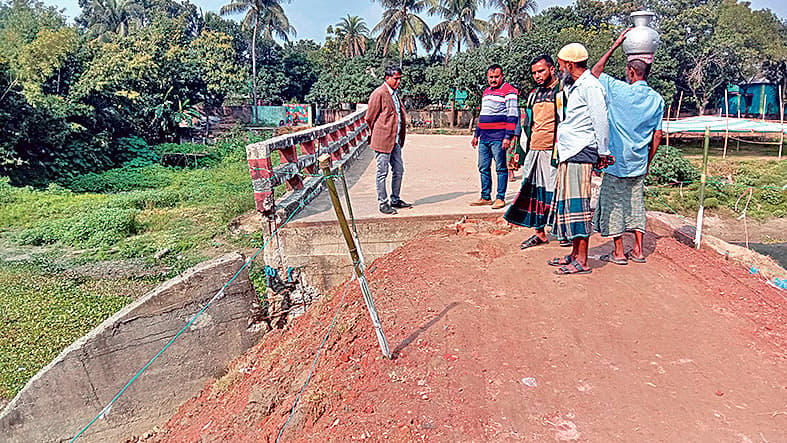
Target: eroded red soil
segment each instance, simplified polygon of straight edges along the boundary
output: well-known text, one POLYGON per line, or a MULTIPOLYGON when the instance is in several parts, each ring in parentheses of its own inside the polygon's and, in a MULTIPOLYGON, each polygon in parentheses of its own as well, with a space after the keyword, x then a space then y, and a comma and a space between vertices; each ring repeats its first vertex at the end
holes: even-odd
MULTIPOLYGON (((593 261, 594 273, 582 276, 555 276, 545 261, 568 252, 554 244, 521 252, 517 245, 531 233, 482 222, 420 237, 376 262, 370 282, 395 359, 382 359, 357 283, 353 282, 311 379, 280 441, 344 441, 362 439, 373 441, 656 441, 787 442, 787 299, 785 293, 770 287, 741 267, 709 252, 695 251, 669 238, 650 235, 648 263, 620 266, 593 261)), ((148 441, 198 442, 227 441, 275 441, 290 414, 294 399, 306 380, 316 352, 340 303, 343 288, 338 288, 285 330, 272 332, 230 367, 228 374, 181 407, 164 429, 144 439, 148 441)), ((594 236, 591 256, 608 252, 612 245, 594 236)))

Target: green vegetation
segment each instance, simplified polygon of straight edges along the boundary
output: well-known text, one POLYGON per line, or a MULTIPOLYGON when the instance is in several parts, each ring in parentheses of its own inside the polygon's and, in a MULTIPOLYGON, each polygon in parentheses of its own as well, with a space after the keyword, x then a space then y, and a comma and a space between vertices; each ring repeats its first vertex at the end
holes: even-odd
MULTIPOLYGON (((233 218, 253 208, 254 204, 245 157, 245 145, 252 139, 235 139, 210 146, 192 145, 185 147, 207 153, 202 162, 213 166, 194 169, 167 168, 157 164, 140 167, 126 167, 85 175, 71 182, 76 190, 102 193, 79 193, 54 185, 46 190, 10 187, 7 180, 0 182, 0 195, 4 204, 0 208, 0 225, 7 236, 22 244, 42 245, 55 243, 74 248, 93 248, 92 254, 98 256, 143 257, 163 248, 181 252, 187 244, 203 244, 226 231, 226 224, 233 218)), ((160 151, 173 150, 171 145, 165 145, 160 151)))
MULTIPOLYGON (((141 167, 125 167, 83 176, 73 182, 75 188, 101 190, 101 193, 75 192, 54 184, 45 190, 12 187, 5 178, 0 183, 0 398, 10 398, 34 374, 66 346, 154 284, 212 256, 228 251, 259 246, 259 237, 235 238, 227 232, 228 221, 254 208, 254 204, 245 155, 245 144, 260 139, 247 137, 221 141, 214 145, 186 145, 184 150, 205 154, 197 168, 176 168, 153 164, 141 167), (107 263, 122 263, 130 259, 135 260, 125 272, 133 277, 85 276, 71 270, 76 267, 100 268, 107 263), (20 260, 5 260, 10 255, 30 255, 20 260), (163 250, 170 251, 157 260, 153 255, 163 250)), ((176 145, 154 146, 156 154, 177 152, 176 145)))
MULTIPOLYGON (((756 219, 787 216, 787 171, 781 161, 764 159, 732 159, 710 158, 708 166, 708 177, 705 198, 705 207, 710 213, 726 217, 738 217, 746 205, 750 187, 752 197, 747 210, 747 216, 756 219)), ((675 211, 686 216, 695 215, 699 205, 699 170, 701 159, 694 158, 690 163, 679 155, 669 154, 670 162, 657 163, 655 158, 651 171, 653 178, 661 178, 659 172, 668 169, 660 169, 664 164, 678 165, 675 170, 680 171, 680 175, 668 174, 669 180, 651 182, 646 197, 648 209, 669 212, 675 211), (666 184, 675 181, 681 181, 682 185, 666 184)), ((673 147, 669 152, 681 152, 673 147)))
POLYGON ((40 369, 50 362, 61 350, 86 333, 102 321, 130 302, 131 298, 116 295, 120 292, 119 285, 139 285, 132 281, 120 282, 116 280, 103 282, 83 277, 67 277, 52 274, 45 268, 34 266, 0 265, 0 356, 0 398, 11 398, 40 369))
POLYGON ((658 150, 651 164, 649 174, 646 180, 646 185, 668 185, 680 183, 689 183, 698 180, 700 176, 700 172, 685 158, 680 150, 672 146, 662 146, 658 150))

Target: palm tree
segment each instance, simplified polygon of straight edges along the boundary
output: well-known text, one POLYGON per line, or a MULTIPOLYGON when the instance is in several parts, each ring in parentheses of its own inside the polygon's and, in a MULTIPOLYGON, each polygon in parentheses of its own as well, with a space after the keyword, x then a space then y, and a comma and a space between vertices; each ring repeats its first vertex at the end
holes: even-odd
POLYGON ((336 33, 339 39, 340 47, 347 56, 351 58, 361 55, 366 51, 367 40, 369 36, 369 31, 363 18, 356 16, 350 16, 349 13, 346 17, 342 18, 336 26, 336 33))
POLYGON ((259 18, 259 23, 262 30, 262 35, 265 39, 272 40, 276 37, 286 42, 289 41, 290 36, 295 37, 297 33, 296 29, 290 24, 289 20, 280 3, 269 0, 270 5, 259 18))
POLYGON ((252 61, 252 92, 253 98, 252 113, 255 123, 257 120, 256 107, 257 103, 256 62, 256 38, 262 25, 263 29, 263 37, 272 39, 274 34, 286 41, 290 33, 295 34, 295 29, 290 25, 281 5, 281 0, 232 0, 227 4, 221 7, 219 12, 222 16, 246 13, 240 25, 247 29, 252 29, 251 57, 252 61))
POLYGON ((499 11, 494 13, 490 16, 490 22, 495 22, 499 24, 501 31, 508 31, 508 38, 514 38, 530 30, 532 23, 532 14, 535 14, 538 6, 535 0, 485 0, 485 5, 499 11))
POLYGON ((450 57, 451 51, 455 46, 460 53, 463 41, 470 47, 479 47, 481 42, 481 34, 485 32, 489 26, 488 22, 475 18, 478 7, 478 0, 444 0, 431 8, 430 12, 443 18, 443 21, 434 26, 433 31, 434 40, 447 43, 446 60, 450 57))
POLYGON ((105 39, 111 34, 116 34, 124 37, 128 35, 130 27, 133 21, 139 21, 143 15, 143 8, 141 4, 138 0, 91 0, 86 9, 85 14, 88 18, 88 28, 90 33, 100 39, 105 39))
POLYGON ((415 54, 419 42, 427 50, 432 48, 431 33, 429 27, 417 14, 429 7, 433 6, 436 0, 379 0, 385 9, 381 21, 371 30, 375 34, 379 33, 378 48, 382 48, 383 55, 387 55, 388 50, 392 42, 396 41, 398 45, 400 54, 400 65, 402 64, 404 52, 415 54))

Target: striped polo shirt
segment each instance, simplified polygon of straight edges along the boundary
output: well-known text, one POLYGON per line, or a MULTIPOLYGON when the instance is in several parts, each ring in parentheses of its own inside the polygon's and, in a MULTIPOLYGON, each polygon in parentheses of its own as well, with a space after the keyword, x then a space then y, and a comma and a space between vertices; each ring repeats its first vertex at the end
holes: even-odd
POLYGON ((514 135, 515 130, 519 117, 517 90, 505 81, 499 88, 494 88, 489 87, 483 92, 480 116, 479 115, 478 125, 475 131, 475 136, 482 141, 501 141, 505 139, 511 139, 514 135))

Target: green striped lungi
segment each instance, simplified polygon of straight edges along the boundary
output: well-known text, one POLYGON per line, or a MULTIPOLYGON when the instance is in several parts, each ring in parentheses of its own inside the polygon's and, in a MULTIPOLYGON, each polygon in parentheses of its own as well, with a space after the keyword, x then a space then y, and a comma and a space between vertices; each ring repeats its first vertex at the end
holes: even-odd
POLYGON ((644 232, 646 227, 646 215, 644 199, 644 182, 645 176, 631 177, 619 177, 609 174, 604 174, 599 191, 598 202, 593 218, 593 224, 595 232, 600 232, 603 237, 615 237, 627 232, 637 231, 644 232))

